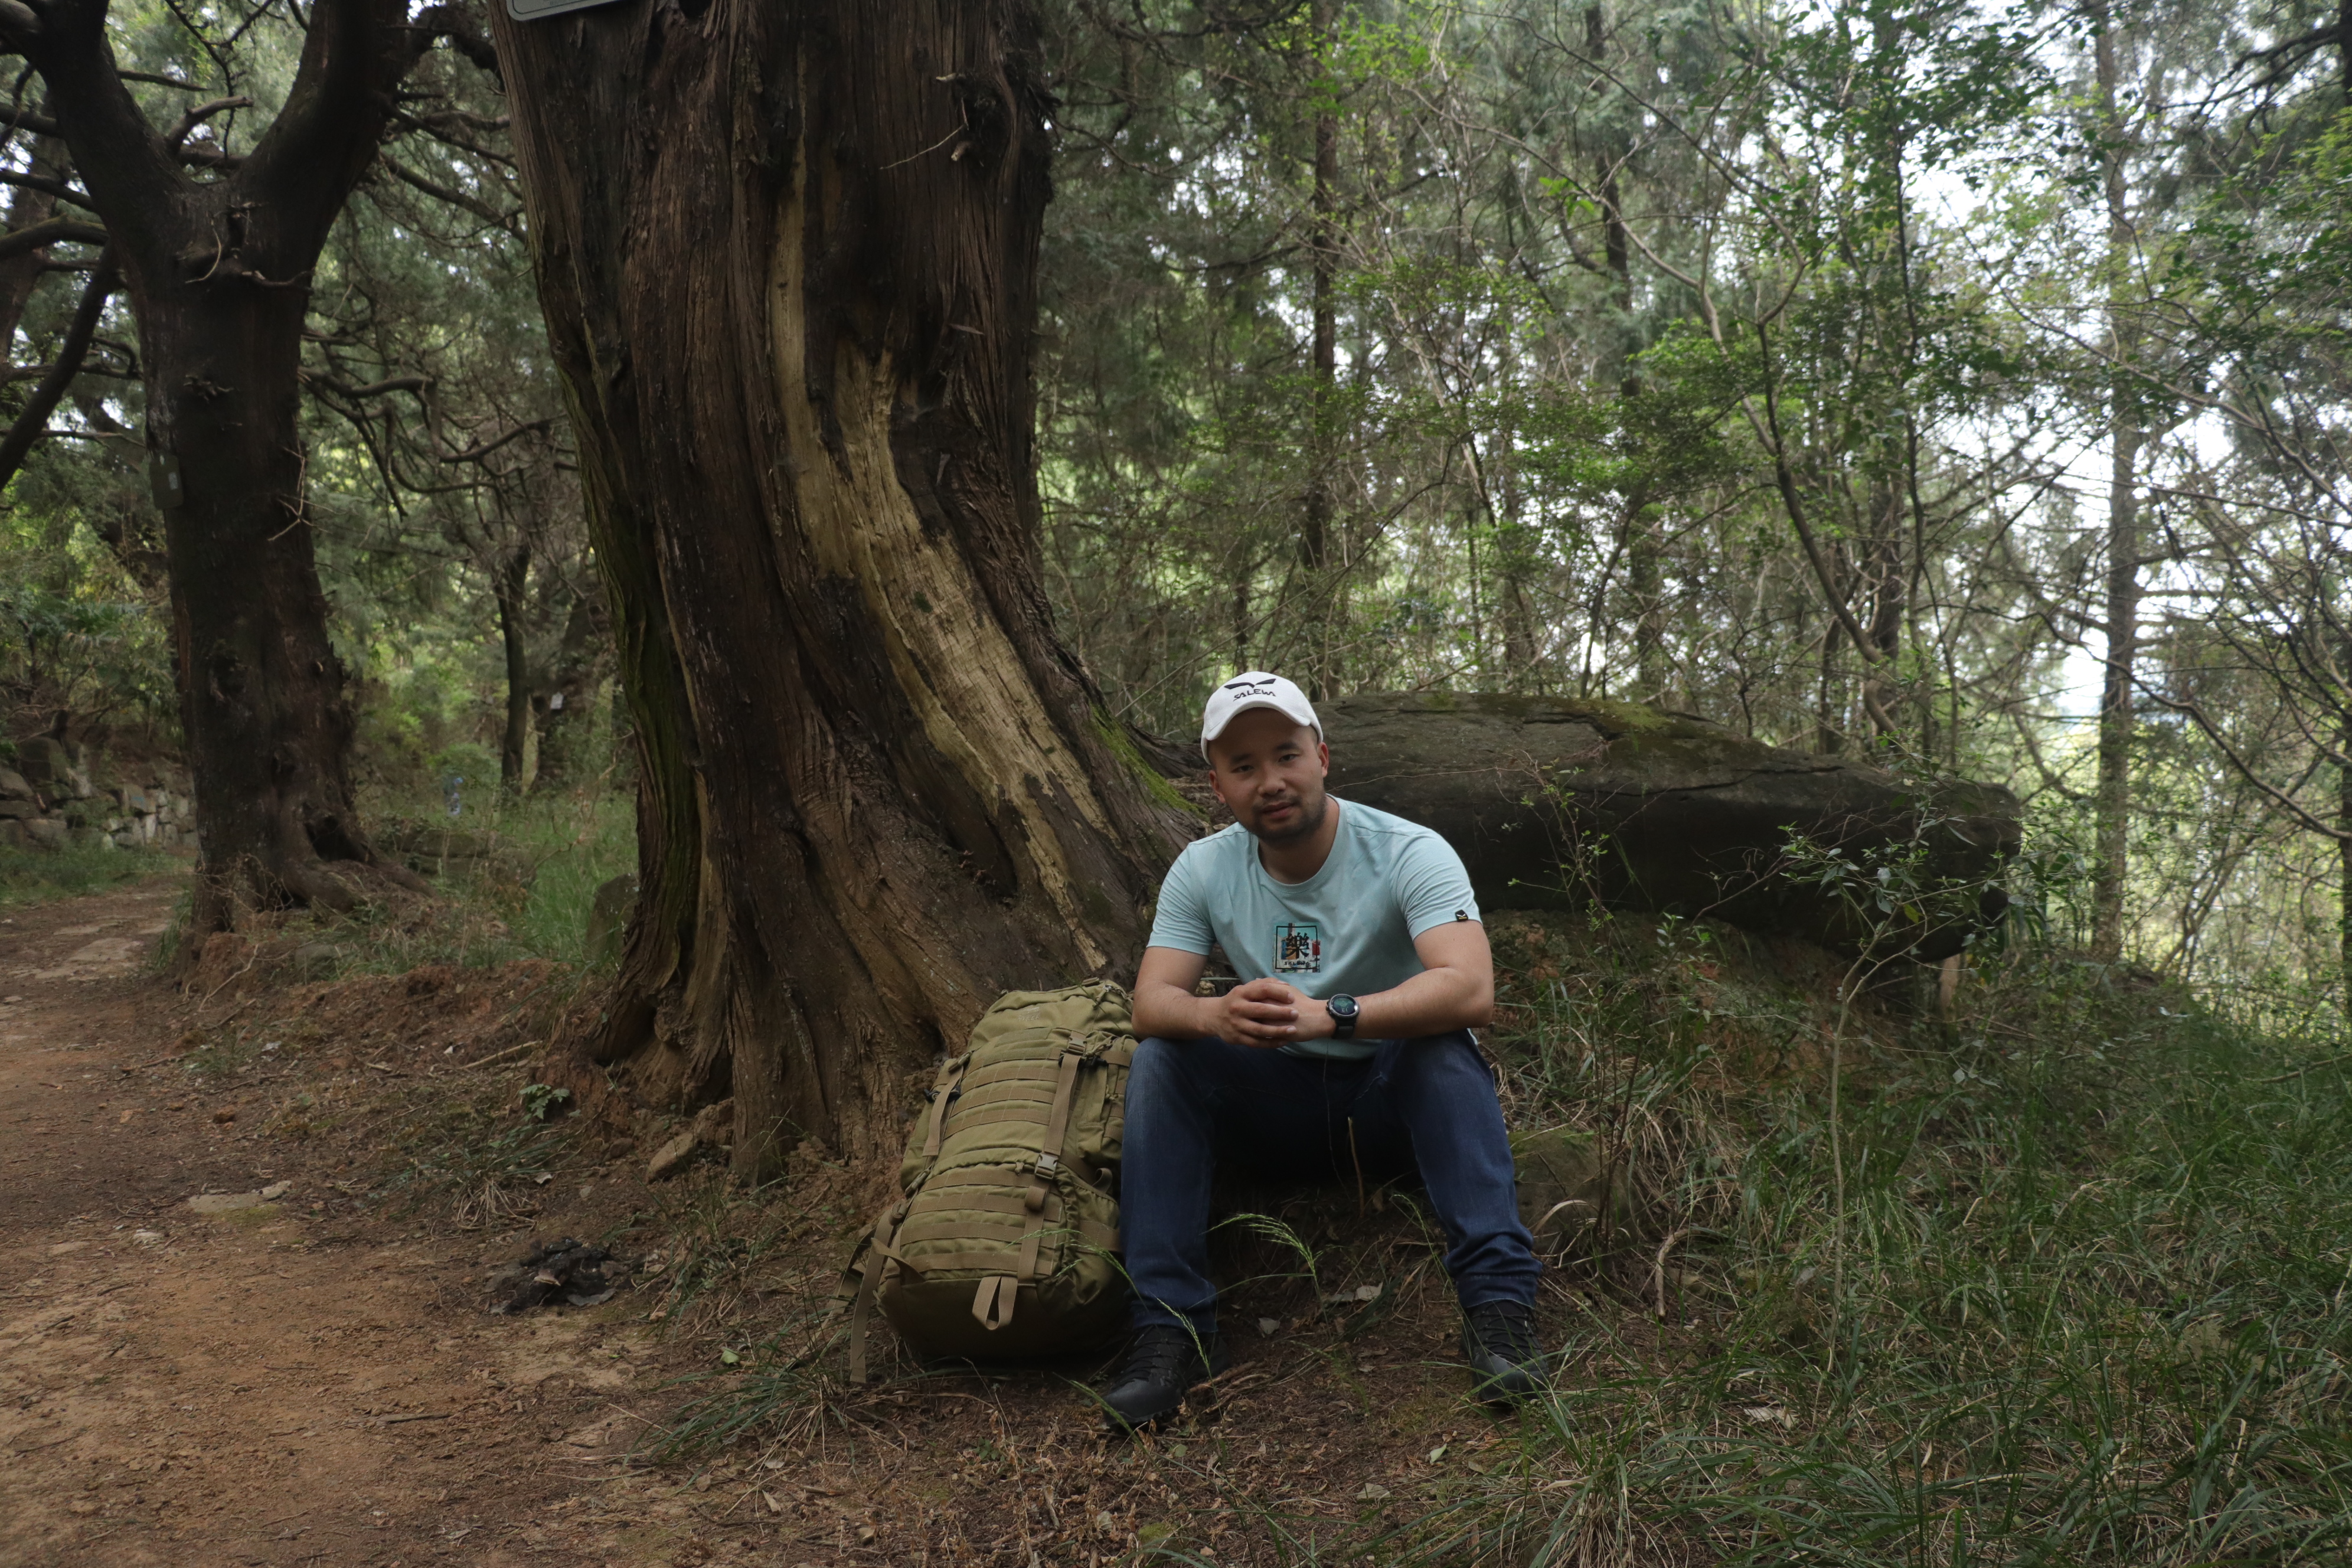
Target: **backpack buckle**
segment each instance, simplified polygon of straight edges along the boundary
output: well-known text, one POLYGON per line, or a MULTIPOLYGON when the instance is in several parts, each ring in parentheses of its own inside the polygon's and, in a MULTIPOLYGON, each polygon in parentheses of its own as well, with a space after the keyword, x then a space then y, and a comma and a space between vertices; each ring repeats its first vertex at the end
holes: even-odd
POLYGON ((1037 1158, 1035 1168, 1038 1174, 1049 1176, 1057 1173, 1061 1168, 1061 1163, 1056 1155, 1050 1152, 1041 1152, 1037 1158))

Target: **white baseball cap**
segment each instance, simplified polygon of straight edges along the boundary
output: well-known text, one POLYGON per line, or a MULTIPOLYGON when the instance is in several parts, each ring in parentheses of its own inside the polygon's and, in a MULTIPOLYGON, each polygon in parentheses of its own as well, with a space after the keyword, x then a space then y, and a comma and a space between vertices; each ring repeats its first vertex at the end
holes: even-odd
POLYGON ((1293 681, 1269 671, 1244 671, 1219 686, 1211 695, 1204 709, 1201 742, 1203 758, 1208 758, 1208 747, 1240 713, 1255 709, 1274 709, 1300 724, 1315 729, 1319 740, 1323 734, 1318 718, 1304 691, 1293 681))

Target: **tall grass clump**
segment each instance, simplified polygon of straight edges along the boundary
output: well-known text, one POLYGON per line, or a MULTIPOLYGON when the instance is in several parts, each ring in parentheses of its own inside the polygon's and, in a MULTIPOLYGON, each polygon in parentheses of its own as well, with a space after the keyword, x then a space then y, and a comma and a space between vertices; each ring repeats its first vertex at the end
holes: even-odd
POLYGON ((605 881, 635 871, 634 803, 625 793, 600 788, 516 795, 488 789, 467 800, 462 816, 452 819, 428 803, 389 803, 374 807, 382 842, 395 847, 436 830, 448 830, 467 848, 487 848, 488 857, 417 858, 437 898, 423 909, 397 900, 323 925, 320 933, 343 950, 339 971, 397 973, 435 963, 475 968, 529 959, 544 959, 588 968, 587 934, 595 892, 605 881))
POLYGON ((627 793, 602 790, 554 795, 508 797, 497 802, 477 826, 487 826, 503 837, 534 868, 527 900, 509 923, 517 944, 530 956, 583 962, 591 910, 597 889, 611 879, 636 871, 636 848, 634 800, 627 793))
POLYGON ((1433 1506, 1375 1552, 1387 1561, 1533 1564, 2179 1564, 2343 1563, 2352 1552, 2352 1453, 2345 1401, 2352 1323, 2352 1162, 2344 1034, 2332 1018, 2263 1030, 2154 979, 2047 951, 1976 952, 1948 1016, 1909 962, 1872 973, 1815 955, 1812 978, 1696 929, 1602 921, 1575 936, 1573 962, 1526 963, 1507 1048, 1519 1114, 1584 1124, 1654 1198, 1643 1226, 1552 1276, 1575 1308, 1555 1394, 1522 1419, 1508 1464, 1441 1486, 1433 1506))
POLYGON ((62 849, 0 847, 0 911, 100 891, 152 875, 184 870, 186 861, 163 850, 124 849, 83 838, 62 849))

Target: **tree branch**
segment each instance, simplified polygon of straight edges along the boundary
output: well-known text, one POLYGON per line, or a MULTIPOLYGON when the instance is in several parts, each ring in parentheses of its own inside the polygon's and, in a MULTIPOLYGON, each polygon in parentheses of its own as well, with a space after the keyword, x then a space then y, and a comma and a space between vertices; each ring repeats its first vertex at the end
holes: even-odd
POLYGON ((508 232, 514 232, 520 214, 504 212, 479 198, 440 184, 415 172, 386 154, 379 159, 385 170, 400 182, 436 199, 467 211, 508 232))
MULTIPOLYGON (((1786 510, 1831 609, 1869 667, 1876 668, 1886 657, 1864 634, 1843 596, 1835 589, 1833 579, 1810 528, 1793 475, 1785 455, 1785 442, 1778 424, 1776 383, 1772 372, 1768 331, 1760 321, 1756 325, 1764 356, 1764 395, 1777 484, 1786 510)), ((1896 728, 1864 679, 1860 692, 1865 710, 1883 733, 1894 733, 1896 728)))
POLYGON ((351 189, 377 153, 380 132, 394 110, 395 87, 436 40, 446 37, 478 63, 495 71, 496 55, 465 8, 455 5, 434 5, 407 21, 405 0, 323 0, 313 9, 299 68, 285 105, 246 161, 239 181, 244 193, 278 214, 286 238, 313 256, 351 189))
POLYGON ((202 85, 169 76, 133 70, 122 70, 118 73, 121 79, 162 86, 185 91, 199 92, 206 90, 202 85))
POLYGON ((212 100, 190 108, 176 125, 164 138, 165 145, 176 153, 193 132, 213 115, 236 108, 251 107, 253 100, 242 95, 212 100))
POLYGON ((107 230, 101 226, 68 218, 51 218, 0 237, 0 261, 56 243, 71 242, 104 245, 110 237, 107 230))
POLYGON ((49 372, 37 385, 4 437, 0 437, 0 490, 12 482, 36 441, 46 432, 48 417, 68 391, 86 357, 108 299, 118 282, 114 251, 110 246, 89 281, 49 372))
POLYGON ((116 65, 106 28, 106 0, 47 0, 42 35, 24 51, 49 88, 49 103, 89 197, 70 193, 64 197, 109 216, 112 237, 135 276, 167 278, 173 257, 191 238, 185 199, 194 187, 135 101, 116 65))
POLYGON ((353 386, 335 377, 305 369, 299 374, 305 384, 352 402, 404 391, 420 395, 431 386, 430 379, 418 375, 398 376, 359 386, 353 386))
POLYGON ((2134 683, 2146 696, 2162 707, 2190 719, 2242 779, 2306 831, 2340 843, 2352 842, 2352 832, 2320 819, 2291 796, 2263 779, 2254 766, 2234 747, 2197 701, 2173 698, 2136 678, 2134 683))
POLYGON ((437 38, 446 38, 476 67, 504 83, 494 41, 477 28, 474 19, 461 5, 445 4, 433 5, 417 14, 411 25, 418 36, 416 52, 420 55, 437 38))
POLYGON ((263 270, 309 265, 344 200, 376 150, 377 138, 391 109, 393 89, 415 57, 401 0, 322 0, 313 8, 297 73, 283 106, 247 157, 238 178, 240 195, 270 214, 278 243, 274 256, 256 256, 251 263, 263 270))
POLYGON ((0 124, 31 131, 37 135, 56 137, 59 132, 54 118, 29 108, 19 106, 0 109, 0 124))
POLYGON ((74 189, 61 181, 47 177, 0 170, 0 184, 31 189, 94 212, 98 210, 95 201, 89 195, 74 189))
POLYGON ((545 431, 554 423, 551 417, 524 423, 497 437, 461 452, 441 455, 438 460, 446 464, 478 461, 527 434, 545 431))

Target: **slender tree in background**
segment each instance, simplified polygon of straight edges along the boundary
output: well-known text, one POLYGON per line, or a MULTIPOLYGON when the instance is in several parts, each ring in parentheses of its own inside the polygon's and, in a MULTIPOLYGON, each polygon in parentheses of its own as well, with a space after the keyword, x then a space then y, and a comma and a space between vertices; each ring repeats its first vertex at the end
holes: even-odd
POLYGON ((149 122, 118 69, 107 30, 107 0, 19 0, 0 10, 0 36, 40 73, 62 139, 119 255, 140 321, 147 430, 165 522, 182 711, 205 857, 190 925, 194 937, 235 924, 239 910, 297 902, 347 908, 373 877, 415 880, 375 854, 356 816, 348 770, 352 721, 341 664, 330 640, 307 513, 298 376, 311 274, 337 214, 375 153, 402 78, 435 37, 466 30, 461 14, 439 7, 411 20, 396 0, 323 0, 310 15, 299 67, 283 109, 247 155, 199 161, 214 177, 195 178, 184 155, 192 132, 243 98, 195 104, 166 132, 149 122))
POLYGON ((546 361, 544 330, 522 240, 521 204, 504 133, 504 104, 478 74, 425 61, 404 87, 403 142, 387 145, 360 187, 323 264, 332 282, 314 309, 305 383, 316 405, 341 422, 333 447, 361 456, 380 493, 351 518, 362 523, 360 543, 341 529, 331 542, 386 566, 435 559, 448 563, 446 583, 489 611, 505 694, 497 742, 500 783, 510 795, 546 783, 576 784, 602 769, 570 742, 593 717, 604 679, 602 593, 589 563, 562 389, 546 361))
POLYGON ((1043 594, 1033 472, 1030 371, 1037 246, 1048 187, 1045 93, 1032 16, 1011 0, 932 0, 882 8, 851 0, 715 0, 705 9, 622 4, 538 24, 497 20, 550 334, 577 415, 592 528, 611 591, 641 762, 640 892, 617 980, 585 1047, 656 1099, 735 1098, 737 1170, 766 1173, 801 1133, 865 1151, 896 1141, 901 1074, 962 1035, 1000 990, 1097 972, 1139 947, 1150 885, 1178 836, 1140 759, 1057 639, 1043 594))
POLYGON ((2106 502, 2105 600, 2101 626, 2106 640, 2097 727, 2092 954, 2112 963, 2122 953, 2131 814, 2131 776, 2136 695, 2134 683, 2140 606, 2139 455, 2147 438, 2139 412, 2143 392, 2131 367, 2138 358, 2138 336, 2127 300, 2137 256, 2137 237, 2128 202, 2127 168, 2132 127, 2118 100, 2119 77, 2117 25, 2107 0, 2091 0, 2084 13, 2091 28, 2095 70, 2094 121, 2106 221, 2107 350, 2113 368, 2108 384, 2109 472, 2106 502))
MULTIPOLYGON (((1632 246, 1625 217, 1624 183, 1634 141, 1623 121, 1630 108, 1611 87, 1611 26, 1605 5, 1595 3, 1584 11, 1585 67, 1594 74, 1595 110, 1591 132, 1593 193, 1601 228, 1601 254, 1611 318, 1601 331, 1601 374, 1628 405, 1642 394, 1636 356, 1641 346, 1635 308, 1632 246)), ((1645 701, 1663 700, 1670 685, 1659 521, 1650 506, 1650 474, 1636 468, 1623 488, 1618 530, 1626 565, 1626 587, 1632 620, 1635 694, 1645 701)))
POLYGON ((1303 499, 1298 552, 1304 574, 1305 617, 1320 636, 1308 671, 1310 689, 1318 699, 1331 695, 1333 600, 1339 586, 1332 577, 1338 426, 1338 298, 1339 258, 1339 89, 1333 58, 1338 50, 1340 0, 1311 0, 1310 84, 1313 163, 1309 247, 1312 382, 1307 490, 1303 499))

